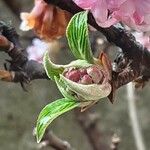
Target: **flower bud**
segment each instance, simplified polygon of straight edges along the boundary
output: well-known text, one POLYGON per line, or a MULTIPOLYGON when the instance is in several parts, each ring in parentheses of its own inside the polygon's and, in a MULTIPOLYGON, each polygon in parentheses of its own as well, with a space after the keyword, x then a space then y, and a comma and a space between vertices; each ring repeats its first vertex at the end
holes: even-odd
POLYGON ((60 74, 60 79, 62 80, 69 90, 73 92, 77 96, 79 100, 87 101, 91 100, 92 101, 98 100, 102 98, 106 97, 110 94, 111 90, 111 86, 108 79, 106 74, 102 67, 97 65, 94 65, 83 68, 65 69, 64 73, 61 76, 60 74))
POLYGON ((75 82, 78 82, 80 79, 80 71, 78 70, 73 70, 66 72, 65 77, 75 82))
POLYGON ((63 96, 68 98, 71 99, 76 99, 83 102, 87 104, 93 103, 93 101, 97 101, 102 98, 107 97, 111 92, 112 88, 106 70, 102 65, 98 64, 91 64, 89 63, 85 60, 78 60, 74 61, 67 65, 57 65, 51 62, 49 58, 48 53, 46 53, 44 57, 44 67, 46 68, 46 72, 48 76, 56 82, 59 89, 63 95, 63 96), (90 102, 87 101, 92 101, 90 102))
POLYGON ((104 78, 104 71, 102 71, 102 68, 98 66, 94 65, 92 66, 80 69, 76 68, 77 69, 71 69, 65 70, 64 76, 68 79, 75 82, 82 84, 90 84, 94 83, 97 84, 101 84, 103 82, 104 78))
POLYGON ((88 76, 89 74, 92 79, 94 83, 99 84, 97 83, 102 83, 102 81, 104 76, 102 72, 100 67, 96 66, 94 66, 87 68, 87 70, 88 76))
POLYGON ((93 82, 92 78, 88 75, 84 75, 80 81, 79 83, 84 84, 92 84, 93 82))

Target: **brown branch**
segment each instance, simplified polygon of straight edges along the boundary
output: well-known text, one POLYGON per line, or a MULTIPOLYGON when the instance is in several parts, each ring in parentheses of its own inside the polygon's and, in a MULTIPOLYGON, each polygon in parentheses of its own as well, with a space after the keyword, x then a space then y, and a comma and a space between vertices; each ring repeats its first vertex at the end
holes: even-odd
POLYGON ((101 132, 99 128, 99 115, 97 114, 91 113, 88 111, 82 112, 81 114, 81 111, 77 109, 76 111, 75 109, 75 115, 77 120, 84 132, 86 134, 89 141, 93 149, 94 150, 107 150, 109 149, 105 144, 101 142, 102 137, 103 137, 101 132))
POLYGON ((59 138, 51 131, 49 131, 47 130, 43 139, 41 143, 40 142, 39 147, 41 150, 44 146, 45 147, 49 146, 55 149, 56 150, 72 150, 73 149, 70 144, 66 141, 63 140, 59 138))
POLYGON ((0 29, 1 33, 0 38, 0 50, 3 51, 8 54, 11 58, 11 60, 8 60, 6 61, 10 63, 9 68, 5 67, 6 69, 7 70, 11 72, 13 71, 14 73, 14 75, 12 79, 12 82, 28 83, 30 81, 36 79, 45 79, 49 78, 47 77, 44 69, 42 64, 41 64, 36 61, 32 60, 28 60, 27 54, 26 50, 22 48, 19 39, 19 37, 14 28, 2 22, 0 22, 0 29))

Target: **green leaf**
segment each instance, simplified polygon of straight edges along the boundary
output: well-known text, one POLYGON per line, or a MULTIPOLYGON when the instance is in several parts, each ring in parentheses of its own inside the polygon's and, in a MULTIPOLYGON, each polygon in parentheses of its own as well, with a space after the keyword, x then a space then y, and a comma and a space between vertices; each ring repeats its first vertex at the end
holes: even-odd
POLYGON ((46 129, 51 122, 59 116, 64 113, 68 111, 74 109, 72 108, 78 107, 80 103, 77 101, 65 98, 61 98, 63 99, 59 99, 51 103, 44 107, 42 111, 40 112, 37 122, 36 128, 36 132, 37 142, 39 143, 41 140, 44 134, 46 129))
POLYGON ((48 52, 46 52, 43 59, 44 64, 44 68, 45 68, 47 76, 51 79, 54 80, 54 76, 60 77, 59 76, 59 74, 63 72, 64 68, 63 69, 62 65, 57 65, 51 62, 51 60, 50 60, 48 52))
POLYGON ((93 64, 88 63, 86 60, 83 60, 80 59, 73 61, 70 63, 66 65, 63 65, 64 68, 70 68, 71 67, 80 68, 83 67, 81 68, 85 67, 89 67, 93 65, 93 64))
POLYGON ((93 63, 93 57, 90 44, 88 32, 88 28, 87 21, 88 11, 83 11, 78 13, 73 16, 68 25, 66 33, 68 41, 68 43, 72 52, 77 59, 82 59, 86 60, 91 63, 93 63))
POLYGON ((72 92, 68 90, 66 85, 63 81, 56 77, 55 76, 55 81, 59 90, 65 98, 76 100, 74 96, 72 95, 73 93, 72 92))

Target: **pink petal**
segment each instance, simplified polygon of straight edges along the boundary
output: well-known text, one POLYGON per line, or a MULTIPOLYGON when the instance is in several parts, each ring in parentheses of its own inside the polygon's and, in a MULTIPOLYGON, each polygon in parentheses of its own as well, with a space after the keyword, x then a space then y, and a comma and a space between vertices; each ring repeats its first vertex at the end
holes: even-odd
POLYGON ((141 24, 144 20, 144 16, 142 16, 139 14, 138 14, 137 10, 133 15, 133 18, 136 24, 141 24))
POLYGON ((97 24, 102 27, 105 28, 107 28, 119 22, 118 20, 114 18, 109 18, 111 19, 108 19, 104 22, 98 22, 97 20, 97 24))
POLYGON ((136 10, 140 13, 142 14, 140 15, 145 14, 149 14, 150 12, 150 0, 133 0, 136 2, 134 2, 136 6, 136 10))
POLYGON ((119 8, 121 4, 122 4, 127 0, 107 0, 107 2, 109 10, 114 10, 119 8))
POLYGON ((97 5, 94 5, 91 10, 91 11, 93 15, 96 20, 96 21, 101 27, 101 24, 107 21, 108 14, 108 10, 106 0, 99 0, 97 3, 97 5))
POLYGON ((91 9, 93 6, 94 5, 96 4, 97 0, 73 0, 78 6, 84 9, 91 9))

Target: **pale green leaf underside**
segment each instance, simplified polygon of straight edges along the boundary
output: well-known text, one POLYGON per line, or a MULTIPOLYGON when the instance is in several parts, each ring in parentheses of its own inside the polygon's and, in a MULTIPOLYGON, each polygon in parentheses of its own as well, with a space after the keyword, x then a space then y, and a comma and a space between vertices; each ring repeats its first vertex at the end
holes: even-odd
POLYGON ((67 90, 67 86, 63 81, 56 77, 55 76, 55 81, 59 90, 65 98, 76 100, 74 96, 72 95, 71 91, 67 90))
POLYGON ((73 61, 70 63, 66 65, 63 65, 64 68, 68 68, 72 67, 79 68, 84 67, 88 67, 92 65, 92 64, 89 63, 85 60, 78 59, 78 60, 73 61))
POLYGON ((86 60, 91 63, 93 63, 93 55, 92 55, 90 43, 89 38, 88 32, 87 17, 88 12, 86 11, 82 11, 84 12, 80 12, 74 15, 68 25, 67 29, 66 34, 68 41, 68 43, 72 52, 77 59, 82 59, 86 60))
POLYGON ((54 80, 54 76, 60 77, 59 76, 59 74, 63 72, 63 70, 64 70, 62 66, 56 65, 53 63, 51 61, 49 57, 49 53, 47 52, 46 52, 43 59, 44 67, 47 75, 50 79, 54 80))
POLYGON ((59 99, 49 104, 43 108, 39 115, 37 122, 36 128, 36 132, 37 142, 39 143, 41 140, 44 134, 46 129, 51 122, 59 116, 64 113, 68 111, 74 109, 72 108, 78 107, 80 103, 77 101, 65 98, 61 98, 63 99, 59 99))
POLYGON ((109 83, 101 84, 92 84, 86 85, 77 83, 70 80, 61 75, 60 74, 60 78, 66 85, 67 86, 74 92, 79 95, 87 101, 90 100, 98 100, 102 98, 106 97, 110 94, 111 90, 111 85, 109 83))

